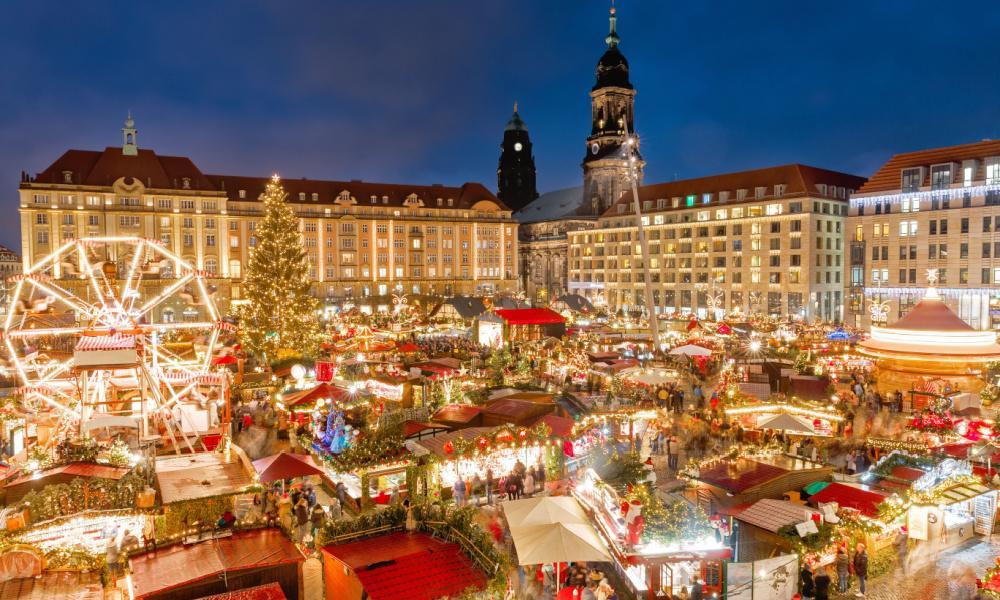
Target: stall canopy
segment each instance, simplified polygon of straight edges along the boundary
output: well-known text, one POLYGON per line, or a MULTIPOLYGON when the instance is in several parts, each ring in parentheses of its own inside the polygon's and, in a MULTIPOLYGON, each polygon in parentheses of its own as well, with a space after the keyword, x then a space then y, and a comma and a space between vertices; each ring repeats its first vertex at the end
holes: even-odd
POLYGON ((878 513, 877 506, 885 500, 885 496, 845 484, 834 482, 809 498, 810 502, 815 504, 831 502, 837 502, 840 507, 854 509, 869 517, 875 517, 878 513))
POLYGON ((813 435, 816 431, 808 422, 793 415, 785 413, 761 420, 758 424, 758 429, 768 429, 785 431, 795 434, 813 435))
POLYGON ((268 483, 276 481, 312 475, 319 475, 323 473, 322 469, 315 464, 311 456, 284 452, 254 461, 253 465, 262 483, 268 483))
POLYGON ((396 348, 396 351, 402 353, 413 353, 421 351, 421 347, 415 344, 411 343, 404 343, 396 348))
POLYGON ((554 496, 552 497, 540 497, 520 500, 504 503, 504 513, 511 529, 519 527, 542 525, 546 525, 559 522, 572 523, 588 523, 587 516, 576 499, 571 496, 554 496))
POLYGON ((334 401, 342 401, 350 395, 350 391, 325 382, 317 385, 311 388, 290 393, 284 396, 284 402, 285 406, 290 407, 300 406, 312 404, 321 399, 330 399, 334 401))
POLYGON ((523 308, 519 309, 499 309, 494 311, 510 325, 535 325, 558 324, 565 323, 566 319, 556 312, 546 308, 523 308))
POLYGON ((704 356, 706 357, 711 355, 712 351, 704 347, 692 344, 688 344, 679 346, 670 350, 669 354, 672 355, 697 356, 704 356))
POLYGON ((225 454, 218 452, 209 452, 183 456, 158 458, 155 465, 156 476, 163 504, 169 504, 175 502, 238 493, 243 491, 253 483, 251 473, 234 451, 227 459, 225 454))

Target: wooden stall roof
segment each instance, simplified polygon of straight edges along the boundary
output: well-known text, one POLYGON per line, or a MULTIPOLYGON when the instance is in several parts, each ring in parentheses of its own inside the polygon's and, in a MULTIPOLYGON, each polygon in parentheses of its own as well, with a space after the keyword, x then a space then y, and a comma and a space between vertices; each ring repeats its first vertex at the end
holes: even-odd
POLYGON ((487 427, 470 427, 435 436, 430 438, 421 439, 412 441, 412 443, 423 448, 427 451, 441 457, 446 457, 449 455, 444 450, 444 446, 450 441, 461 439, 468 441, 473 440, 479 436, 491 432, 495 428, 487 427))
POLYGON ((782 500, 772 499, 762 499, 736 516, 737 519, 776 534, 780 528, 802 522, 810 518, 812 514, 818 514, 818 512, 805 506, 782 500))
POLYGON ((119 480, 131 469, 91 463, 77 462, 42 471, 36 474, 30 473, 17 478, 6 485, 14 486, 24 483, 41 480, 60 475, 72 477, 82 477, 119 480))
POLYGON ((83 573, 70 571, 47 571, 38 578, 31 577, 0 582, 0 597, 4 600, 63 600, 67 599, 76 600, 105 600, 104 591, 100 581, 100 576, 98 572, 83 573))
POLYGON ((171 590, 199 580, 218 576, 225 572, 305 561, 304 557, 295 545, 279 529, 265 529, 234 533, 231 537, 189 545, 176 545, 132 558, 130 562, 135 596, 138 599, 171 590))
POLYGON ((252 476, 234 452, 228 461, 221 452, 208 452, 197 454, 158 458, 155 467, 157 481, 163 504, 169 504, 175 502, 235 493, 242 491, 253 482, 252 476))

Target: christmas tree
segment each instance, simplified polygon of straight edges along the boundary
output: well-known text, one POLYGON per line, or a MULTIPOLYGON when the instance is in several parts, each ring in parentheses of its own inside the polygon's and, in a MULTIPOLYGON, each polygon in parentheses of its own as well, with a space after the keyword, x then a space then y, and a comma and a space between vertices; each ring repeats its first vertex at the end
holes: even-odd
POLYGON ((318 300, 310 294, 311 281, 308 264, 298 229, 298 219, 284 201, 286 194, 276 174, 267 184, 263 197, 265 215, 256 228, 257 244, 251 251, 243 285, 245 302, 237 310, 244 347, 250 352, 264 355, 267 359, 273 361, 281 354, 313 355, 318 346, 320 334, 317 316, 318 300))

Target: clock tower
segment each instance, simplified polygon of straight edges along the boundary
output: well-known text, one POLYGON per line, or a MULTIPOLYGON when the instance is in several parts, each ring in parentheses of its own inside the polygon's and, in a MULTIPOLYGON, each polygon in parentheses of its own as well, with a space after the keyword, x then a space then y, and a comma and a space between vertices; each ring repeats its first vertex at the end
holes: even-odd
POLYGON ((625 162, 626 156, 622 148, 624 136, 633 135, 636 146, 636 172, 639 179, 636 185, 641 185, 642 173, 645 164, 638 152, 639 139, 634 133, 634 102, 636 91, 630 82, 628 62, 619 49, 620 39, 616 31, 616 9, 612 6, 610 13, 610 30, 606 39, 607 49, 598 62, 596 69, 596 81, 590 93, 592 109, 592 130, 586 141, 586 152, 582 165, 584 173, 584 185, 581 211, 593 216, 601 214, 615 202, 631 186, 628 176, 629 169, 625 162))
POLYGON ((498 191, 497 196, 503 203, 514 211, 521 209, 538 197, 536 186, 536 171, 527 127, 519 114, 515 102, 514 112, 505 128, 497 172, 498 182, 498 191))

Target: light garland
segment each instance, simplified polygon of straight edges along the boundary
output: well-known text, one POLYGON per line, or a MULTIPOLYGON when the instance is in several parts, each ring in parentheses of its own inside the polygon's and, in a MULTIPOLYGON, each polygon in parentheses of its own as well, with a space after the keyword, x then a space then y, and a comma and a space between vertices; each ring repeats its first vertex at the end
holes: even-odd
POLYGON ((1000 182, 936 190, 925 190, 856 197, 852 197, 849 202, 851 207, 866 206, 872 206, 885 203, 894 204, 899 203, 905 200, 916 201, 940 199, 960 200, 967 196, 984 196, 990 192, 1000 191, 1000 182))
POLYGON ((729 408, 724 411, 726 415, 756 414, 773 412, 804 416, 836 422, 841 422, 845 418, 838 413, 830 411, 822 411, 811 409, 789 404, 760 404, 729 408))

